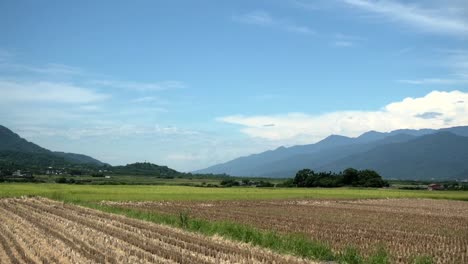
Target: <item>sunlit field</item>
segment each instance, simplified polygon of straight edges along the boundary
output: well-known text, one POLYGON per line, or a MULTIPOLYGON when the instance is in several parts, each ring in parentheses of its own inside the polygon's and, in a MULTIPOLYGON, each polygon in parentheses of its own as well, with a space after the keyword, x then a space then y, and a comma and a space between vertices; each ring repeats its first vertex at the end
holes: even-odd
POLYGON ((468 192, 458 191, 438 191, 416 190, 381 189, 337 188, 330 189, 322 188, 254 188, 246 187, 224 188, 210 188, 179 186, 170 186, 106 185, 101 186, 87 185, 45 184, 19 184, 0 184, 0 197, 7 197, 32 196, 36 195, 59 200, 89 202, 106 200, 111 201, 148 201, 171 200, 253 200, 276 199, 292 199, 296 198, 313 199, 357 199, 380 198, 423 198, 440 199, 461 200, 468 201, 468 192))

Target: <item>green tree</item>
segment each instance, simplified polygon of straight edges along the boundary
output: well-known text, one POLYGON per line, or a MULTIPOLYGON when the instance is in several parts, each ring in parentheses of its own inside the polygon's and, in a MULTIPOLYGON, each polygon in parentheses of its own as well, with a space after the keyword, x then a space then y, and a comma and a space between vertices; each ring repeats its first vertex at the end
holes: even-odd
POLYGON ((363 170, 359 171, 358 176, 358 186, 369 187, 382 187, 386 186, 386 183, 382 178, 376 171, 366 169, 368 170, 363 170))
POLYGON ((311 175, 314 175, 314 173, 312 170, 308 169, 304 169, 297 172, 293 182, 295 184, 299 187, 311 187, 306 185, 307 178, 311 175))
POLYGON ((359 177, 359 171, 353 168, 348 168, 344 170, 342 174, 343 176, 343 184, 346 185, 354 185, 357 181, 359 177))

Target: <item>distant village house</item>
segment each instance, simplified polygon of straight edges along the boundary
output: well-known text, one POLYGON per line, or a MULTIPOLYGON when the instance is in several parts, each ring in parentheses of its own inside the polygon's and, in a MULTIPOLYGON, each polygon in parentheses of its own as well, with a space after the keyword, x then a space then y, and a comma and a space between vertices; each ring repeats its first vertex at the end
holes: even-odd
POLYGON ((32 173, 27 171, 23 172, 20 170, 16 170, 18 171, 13 172, 12 177, 28 178, 32 178, 32 173))
POLYGON ((432 183, 434 184, 429 184, 428 186, 428 190, 432 190, 430 191, 437 190, 444 190, 444 186, 440 184, 432 183))

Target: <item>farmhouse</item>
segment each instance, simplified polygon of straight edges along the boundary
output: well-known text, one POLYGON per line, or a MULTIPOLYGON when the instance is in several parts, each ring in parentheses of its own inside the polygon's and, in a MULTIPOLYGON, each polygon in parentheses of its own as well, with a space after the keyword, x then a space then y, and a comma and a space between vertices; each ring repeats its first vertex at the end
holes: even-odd
POLYGON ((428 190, 443 190, 444 188, 444 186, 440 184, 432 183, 434 184, 429 184, 428 186, 428 190))

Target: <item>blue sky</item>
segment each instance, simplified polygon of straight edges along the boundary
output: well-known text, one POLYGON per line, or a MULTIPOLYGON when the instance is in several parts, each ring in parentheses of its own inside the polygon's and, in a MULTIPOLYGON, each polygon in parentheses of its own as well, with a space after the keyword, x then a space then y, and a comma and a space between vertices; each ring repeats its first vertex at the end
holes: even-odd
POLYGON ((354 136, 369 130, 388 131, 400 128, 434 128, 468 124, 468 2, 461 0, 434 1, 354 0, 211 1, 33 1, 13 0, 0 2, 0 122, 26 138, 49 149, 87 154, 114 165, 146 160, 187 172, 240 156, 286 145, 313 143, 331 134, 354 136))

